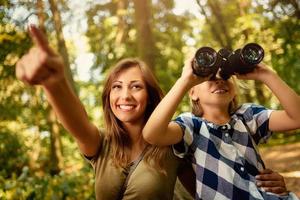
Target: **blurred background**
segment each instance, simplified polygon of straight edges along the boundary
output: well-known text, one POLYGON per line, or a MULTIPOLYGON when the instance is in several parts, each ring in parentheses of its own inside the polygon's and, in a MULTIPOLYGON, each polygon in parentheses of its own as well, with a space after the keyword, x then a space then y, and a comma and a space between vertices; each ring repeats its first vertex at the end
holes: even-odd
MULTIPOLYGON (((74 141, 57 121, 40 87, 29 87, 18 81, 15 76, 15 65, 18 60, 32 45, 26 29, 29 24, 36 24, 47 33, 51 46, 63 56, 69 80, 88 111, 90 117, 100 128, 103 124, 100 96, 103 85, 103 81, 108 69, 120 59, 126 57, 139 57, 150 65, 158 78, 162 88, 166 93, 180 75, 185 58, 202 46, 210 46, 217 50, 223 47, 234 49, 243 47, 246 43, 255 42, 261 45, 265 51, 264 62, 269 65, 300 95, 300 4, 298 0, 112 0, 27 0, 0 0, 0 199, 94 199, 94 182, 92 169, 80 154, 74 141)), ((300 130, 287 133, 274 133, 271 140, 260 148, 268 167, 284 175, 288 189, 296 192, 300 197, 300 130)), ((266 87, 258 82, 248 81, 241 84, 241 102, 255 102, 274 109, 280 108, 278 102, 266 87)), ((188 101, 186 97, 177 112, 189 111, 188 101)), ((182 192, 176 192, 175 199, 190 199, 182 192)))

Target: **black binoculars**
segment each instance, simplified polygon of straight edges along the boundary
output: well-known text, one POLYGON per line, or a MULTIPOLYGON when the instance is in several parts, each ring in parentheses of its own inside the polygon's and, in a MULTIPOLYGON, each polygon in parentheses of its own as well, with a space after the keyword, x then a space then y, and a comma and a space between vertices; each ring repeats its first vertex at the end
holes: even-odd
POLYGON ((215 77, 219 70, 219 74, 222 79, 226 80, 230 78, 230 76, 236 73, 241 74, 245 74, 250 72, 254 70, 255 66, 261 62, 264 56, 264 52, 263 48, 259 45, 255 43, 247 43, 243 48, 235 50, 236 51, 231 51, 225 48, 220 49, 217 53, 213 48, 207 47, 202 47, 197 50, 192 64, 193 71, 197 76, 206 77, 211 75, 215 77))

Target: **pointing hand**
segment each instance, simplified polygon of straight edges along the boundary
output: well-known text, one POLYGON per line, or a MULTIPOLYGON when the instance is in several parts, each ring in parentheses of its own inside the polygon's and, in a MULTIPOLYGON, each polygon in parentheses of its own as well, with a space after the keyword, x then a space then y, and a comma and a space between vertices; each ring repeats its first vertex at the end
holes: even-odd
POLYGON ((29 30, 30 35, 34 45, 27 54, 20 58, 16 65, 16 74, 17 78, 26 83, 32 85, 36 85, 41 84, 39 85, 49 86, 56 83, 65 78, 64 73, 64 65, 62 57, 54 52, 54 50, 49 46, 47 38, 45 34, 39 29, 33 25, 30 25, 29 30))

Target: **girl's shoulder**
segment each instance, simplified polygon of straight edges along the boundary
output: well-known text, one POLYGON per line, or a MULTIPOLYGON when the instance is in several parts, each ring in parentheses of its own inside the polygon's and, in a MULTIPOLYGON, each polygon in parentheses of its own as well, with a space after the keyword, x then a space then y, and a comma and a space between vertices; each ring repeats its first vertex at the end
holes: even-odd
POLYGON ((180 114, 175 118, 174 122, 175 121, 179 121, 184 120, 184 121, 188 121, 192 120, 191 121, 195 120, 199 121, 203 121, 203 118, 202 118, 198 116, 197 116, 191 112, 184 112, 180 114))
POLYGON ((182 112, 184 113, 180 113, 177 117, 181 117, 194 118, 202 118, 196 115, 191 112, 182 112))
POLYGON ((245 103, 241 105, 240 105, 234 113, 235 114, 239 115, 243 114, 242 115, 246 113, 255 113, 259 111, 267 109, 264 106, 253 103, 245 103))

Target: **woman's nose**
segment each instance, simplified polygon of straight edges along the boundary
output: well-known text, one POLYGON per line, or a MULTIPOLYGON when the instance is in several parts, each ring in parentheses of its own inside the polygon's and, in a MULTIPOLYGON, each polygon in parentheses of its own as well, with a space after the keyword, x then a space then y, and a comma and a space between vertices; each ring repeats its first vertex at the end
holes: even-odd
POLYGON ((122 90, 120 96, 124 99, 129 98, 131 95, 130 91, 128 90, 130 89, 125 88, 123 89, 122 90))

